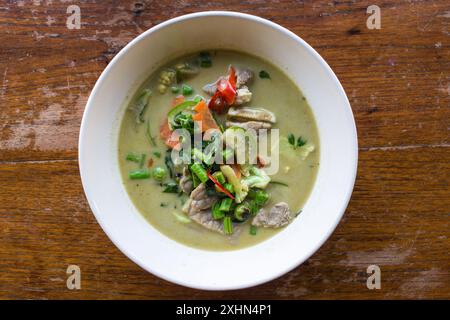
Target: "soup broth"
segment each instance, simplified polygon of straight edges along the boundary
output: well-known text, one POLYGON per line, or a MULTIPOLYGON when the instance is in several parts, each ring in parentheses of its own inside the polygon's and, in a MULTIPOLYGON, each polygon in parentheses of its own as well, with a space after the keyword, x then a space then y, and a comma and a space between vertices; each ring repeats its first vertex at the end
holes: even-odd
MULTIPOLYGON (((307 101, 295 84, 278 68, 259 58, 239 52, 221 50, 209 52, 205 59, 206 63, 200 59, 197 74, 179 82, 170 83, 163 94, 159 93, 161 86, 161 73, 169 67, 188 61, 195 61, 196 54, 183 57, 172 61, 149 77, 138 90, 130 104, 136 103, 142 96, 143 89, 151 89, 151 94, 140 121, 136 121, 136 113, 129 110, 125 112, 120 129, 118 156, 124 186, 133 203, 151 225, 168 237, 185 245, 208 250, 234 250, 254 245, 267 239, 284 229, 268 227, 251 227, 254 212, 244 223, 233 220, 233 234, 212 231, 194 221, 182 209, 189 197, 180 190, 175 193, 162 192, 167 188, 174 187, 175 179, 153 170, 158 167, 166 170, 168 147, 160 136, 160 129, 167 120, 168 113, 172 108, 174 99, 185 91, 185 100, 192 99, 197 95, 203 96, 207 106, 211 96, 201 90, 205 84, 214 83, 220 76, 227 75, 230 64, 237 69, 245 67, 253 71, 253 81, 247 85, 251 95, 251 100, 242 106, 237 106, 236 110, 243 107, 248 108, 259 107, 271 111, 276 117, 276 122, 272 124, 272 128, 279 129, 280 142, 279 171, 270 177, 270 181, 263 191, 270 196, 263 208, 268 210, 278 203, 283 202, 288 205, 293 220, 301 210, 313 187, 319 164, 319 138, 314 118, 307 101), (142 179, 130 179, 130 173, 138 170, 143 174, 142 179)), ((214 117, 223 122, 227 115, 226 113, 214 117)))

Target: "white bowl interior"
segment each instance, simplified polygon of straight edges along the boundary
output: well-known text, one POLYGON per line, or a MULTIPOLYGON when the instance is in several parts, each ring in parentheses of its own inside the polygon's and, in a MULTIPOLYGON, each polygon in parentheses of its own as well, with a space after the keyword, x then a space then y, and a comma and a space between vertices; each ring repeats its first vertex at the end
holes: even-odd
POLYGON ((294 34, 275 24, 257 17, 232 12, 208 12, 184 16, 170 20, 149 30, 134 40, 114 58, 99 79, 90 97, 84 114, 80 136, 79 154, 80 168, 84 189, 93 212, 104 230, 121 251, 143 268, 167 280, 190 287, 215 290, 236 289, 263 283, 281 275, 297 266, 313 254, 329 236, 338 223, 347 205, 355 181, 357 158, 357 144, 355 124, 348 100, 337 78, 320 56, 308 45, 294 34), (223 252, 206 251, 187 247, 168 238, 151 226, 137 211, 126 194, 121 181, 117 160, 117 147, 119 126, 124 110, 124 103, 141 82, 162 63, 181 54, 211 48, 227 48, 246 52, 259 56, 283 69, 300 88, 310 103, 319 129, 321 155, 318 176, 312 192, 301 214, 287 228, 270 239, 255 246, 235 251, 223 252))

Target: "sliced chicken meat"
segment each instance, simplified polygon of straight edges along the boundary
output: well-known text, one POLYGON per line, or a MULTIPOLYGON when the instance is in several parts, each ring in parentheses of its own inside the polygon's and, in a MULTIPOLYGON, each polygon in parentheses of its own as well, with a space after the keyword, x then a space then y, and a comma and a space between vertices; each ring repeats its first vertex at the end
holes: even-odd
POLYGON ((210 196, 207 193, 204 184, 200 184, 191 192, 190 197, 184 205, 182 210, 189 215, 195 212, 211 208, 214 203, 217 199, 216 197, 210 196))
POLYGON ((190 219, 195 222, 210 230, 224 234, 223 222, 213 219, 212 215, 211 210, 203 210, 201 211, 196 211, 189 215, 190 219))
POLYGON ((236 122, 238 121, 226 121, 226 126, 229 127, 233 127, 233 126, 242 128, 246 130, 250 129, 258 131, 258 130, 263 129, 269 129, 273 126, 272 125, 271 123, 256 121, 236 122))
POLYGON ((258 227, 277 228, 285 226, 291 222, 292 216, 288 204, 284 202, 279 202, 268 211, 264 209, 260 209, 258 213, 254 218, 251 224, 258 227))
POLYGON ((188 168, 186 167, 183 168, 182 177, 180 178, 179 185, 181 190, 185 193, 189 195, 192 191, 193 189, 193 182, 188 168))
POLYGON ((244 86, 239 89, 236 90, 236 96, 235 100, 234 105, 241 105, 250 102, 251 98, 252 98, 252 94, 246 86, 244 86))
POLYGON ((236 88, 241 88, 242 86, 250 84, 252 81, 254 76, 253 71, 247 68, 235 68, 236 76, 236 88))
POLYGON ((238 108, 232 107, 228 110, 228 117, 233 119, 237 119, 247 121, 258 121, 274 123, 276 122, 276 118, 275 114, 270 111, 263 108, 243 107, 238 108))
POLYGON ((212 214, 210 209, 217 199, 217 197, 209 196, 206 191, 205 184, 201 184, 195 188, 190 195, 190 197, 185 204, 182 209, 189 217, 190 219, 206 228, 217 232, 224 233, 223 228, 223 222, 213 219, 212 214))

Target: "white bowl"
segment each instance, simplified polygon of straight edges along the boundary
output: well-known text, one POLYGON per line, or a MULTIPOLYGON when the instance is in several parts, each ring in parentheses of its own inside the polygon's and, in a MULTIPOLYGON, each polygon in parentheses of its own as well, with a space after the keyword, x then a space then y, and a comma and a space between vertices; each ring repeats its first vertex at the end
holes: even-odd
POLYGON ((296 267, 310 257, 327 239, 340 221, 351 195, 356 175, 357 163, 357 133, 351 107, 344 91, 335 74, 317 52, 298 36, 273 22, 251 15, 232 12, 201 12, 175 18, 160 24, 143 33, 121 50, 109 64, 98 80, 89 98, 82 120, 79 142, 79 166, 84 189, 91 208, 102 228, 117 247, 132 260, 146 270, 166 280, 189 287, 211 290, 223 290, 243 288, 260 284, 280 276, 296 267), (309 101, 317 123, 320 139, 320 165, 314 188, 300 215, 284 230, 267 240, 254 246, 234 251, 218 252, 195 249, 176 242, 163 235, 144 219, 131 202, 122 184, 118 166, 117 153, 119 124, 124 112, 124 105, 137 87, 155 69, 172 58, 186 53, 212 48, 228 48, 250 53, 261 57, 285 71, 300 88, 309 101))

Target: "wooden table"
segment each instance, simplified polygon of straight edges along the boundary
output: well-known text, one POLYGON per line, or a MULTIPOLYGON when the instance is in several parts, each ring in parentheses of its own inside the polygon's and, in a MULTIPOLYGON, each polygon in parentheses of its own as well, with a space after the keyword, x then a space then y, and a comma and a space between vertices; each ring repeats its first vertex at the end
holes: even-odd
POLYGON ((8 1, 0 1, 0 298, 61 299, 109 298, 116 299, 192 298, 347 299, 450 298, 450 189, 450 4, 449 0, 423 1, 208 1, 8 1), (167 19, 184 14, 203 10, 234 10, 258 15, 287 27, 311 44, 330 64, 345 88, 355 115, 359 137, 359 165, 356 186, 345 216, 332 236, 317 253, 300 267, 280 278, 257 288, 227 292, 210 292, 190 289, 166 282, 146 272, 126 258, 109 240, 96 221, 85 199, 78 170, 77 146, 80 123, 87 98, 96 80, 111 59, 126 43, 145 30, 167 19), (72 263, 81 267, 81 290, 68 290, 66 286, 66 267, 72 263), (381 268, 381 290, 370 290, 366 287, 367 267, 373 263, 381 268), (67 6, 77 3, 81 10, 81 29, 67 29, 67 6), (366 8, 374 3, 381 8, 381 29, 368 29, 366 8))

